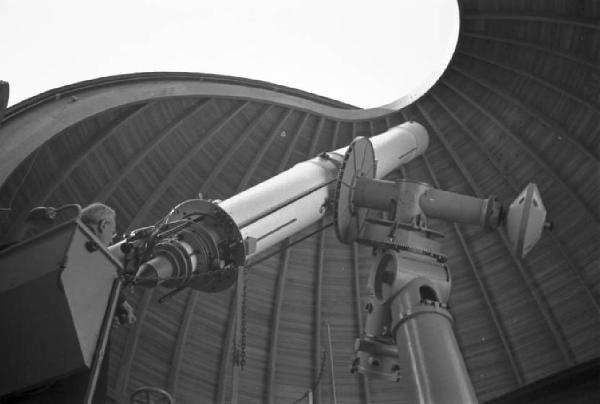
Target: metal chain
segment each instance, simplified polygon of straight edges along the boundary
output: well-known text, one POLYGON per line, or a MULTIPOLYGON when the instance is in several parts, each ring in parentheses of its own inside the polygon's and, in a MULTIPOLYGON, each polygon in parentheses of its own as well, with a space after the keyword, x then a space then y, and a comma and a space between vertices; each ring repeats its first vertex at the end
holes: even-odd
POLYGON ((291 404, 296 404, 302 401, 308 396, 310 390, 314 392, 318 385, 319 385, 322 378, 325 367, 325 365, 327 357, 327 351, 323 349, 321 357, 321 364, 319 372, 317 377, 313 384, 311 385, 309 390, 308 390, 300 397, 291 404))
POLYGON ((246 363, 246 354, 247 320, 247 285, 248 267, 244 266, 243 269, 243 289, 242 296, 241 319, 241 335, 240 358, 240 364, 242 371, 246 363))

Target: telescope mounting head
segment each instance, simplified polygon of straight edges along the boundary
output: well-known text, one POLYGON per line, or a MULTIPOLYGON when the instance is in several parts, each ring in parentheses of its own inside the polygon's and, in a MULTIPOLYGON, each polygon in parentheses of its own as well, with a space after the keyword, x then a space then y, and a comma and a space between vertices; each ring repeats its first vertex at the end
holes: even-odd
POLYGON ((550 228, 552 224, 546 223, 546 212, 536 185, 531 182, 510 205, 499 203, 494 196, 484 199, 437 189, 426 183, 404 179, 397 181, 388 181, 375 178, 377 164, 370 139, 358 137, 348 147, 338 174, 333 203, 333 215, 336 233, 339 240, 344 243, 358 242, 364 244, 389 248, 393 246, 402 247, 396 240, 404 238, 421 245, 428 245, 425 249, 431 251, 431 239, 443 237, 441 233, 427 227, 427 218, 436 218, 451 222, 478 225, 489 231, 505 225, 511 248, 517 257, 523 258, 540 239, 544 228, 550 228), (368 215, 370 210, 385 212, 385 219, 376 219, 368 215), (389 229, 387 237, 383 237, 383 229, 386 225, 389 229))
POLYGON ((144 248, 149 254, 137 271, 134 281, 137 285, 151 287, 161 284, 170 288, 188 287, 206 292, 219 292, 231 286, 237 280, 237 268, 244 264, 246 255, 244 243, 238 227, 228 214, 216 203, 199 199, 192 199, 177 205, 166 217, 163 223, 155 228, 144 248))

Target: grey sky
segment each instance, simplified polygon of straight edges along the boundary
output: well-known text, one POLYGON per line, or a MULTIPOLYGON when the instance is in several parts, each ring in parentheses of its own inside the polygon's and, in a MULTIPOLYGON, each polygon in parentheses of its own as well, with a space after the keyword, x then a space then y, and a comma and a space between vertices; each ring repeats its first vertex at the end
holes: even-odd
POLYGON ((449 60, 458 32, 458 10, 455 0, 321 1, 306 0, 280 1, 253 0, 249 1, 146 1, 0 0, 0 35, 3 39, 0 79, 10 82, 11 88, 10 105, 44 91, 75 82, 109 75, 148 71, 186 71, 230 75, 268 81, 315 93, 362 107, 372 107, 386 104, 413 90, 434 71, 439 75, 449 60))

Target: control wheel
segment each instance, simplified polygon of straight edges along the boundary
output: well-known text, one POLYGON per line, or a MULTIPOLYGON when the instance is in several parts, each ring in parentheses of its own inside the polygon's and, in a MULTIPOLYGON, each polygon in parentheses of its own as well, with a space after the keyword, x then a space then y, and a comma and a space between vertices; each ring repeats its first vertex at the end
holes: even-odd
POLYGON ((146 386, 144 386, 137 389, 131 394, 130 399, 130 404, 174 404, 174 400, 170 393, 161 388, 146 386))

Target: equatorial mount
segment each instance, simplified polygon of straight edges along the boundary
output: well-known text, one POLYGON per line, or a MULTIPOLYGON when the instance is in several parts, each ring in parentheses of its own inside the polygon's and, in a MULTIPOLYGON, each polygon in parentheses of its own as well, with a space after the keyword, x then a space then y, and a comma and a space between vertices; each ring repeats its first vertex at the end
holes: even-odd
POLYGON ((508 237, 516 255, 523 258, 540 238, 545 224, 546 212, 535 184, 529 184, 510 206, 503 205, 492 196, 484 199, 437 189, 426 183, 405 179, 398 181, 376 179, 376 163, 374 150, 369 139, 357 138, 348 147, 336 181, 333 217, 338 240, 347 244, 355 242, 372 247, 378 260, 371 271, 368 287, 371 296, 366 308, 367 313, 363 335, 356 340, 352 371, 396 381, 407 379, 412 401, 438 403, 449 402, 476 403, 476 398, 452 328, 453 319, 447 305, 451 287, 451 275, 439 242, 442 234, 428 227, 428 218, 481 226, 488 231, 506 225, 508 237), (382 218, 370 217, 369 211, 383 212, 382 218))

